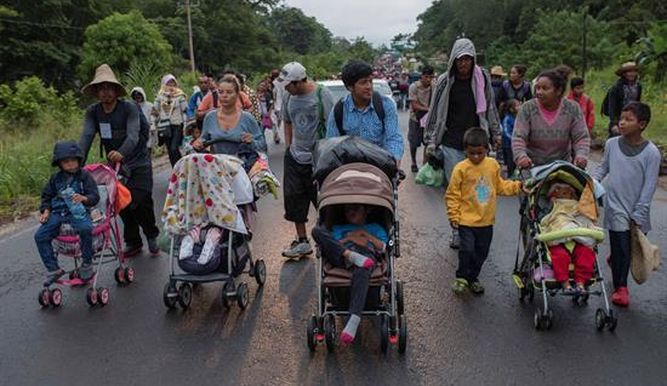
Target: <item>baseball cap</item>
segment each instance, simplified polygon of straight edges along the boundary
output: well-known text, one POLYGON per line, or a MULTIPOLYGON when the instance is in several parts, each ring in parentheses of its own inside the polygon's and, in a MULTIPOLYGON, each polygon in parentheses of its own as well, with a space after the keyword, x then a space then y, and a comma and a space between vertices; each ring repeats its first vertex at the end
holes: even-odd
POLYGON ((307 78, 306 70, 304 66, 297 62, 290 62, 281 69, 279 77, 277 78, 278 82, 285 84, 295 81, 299 81, 307 78))

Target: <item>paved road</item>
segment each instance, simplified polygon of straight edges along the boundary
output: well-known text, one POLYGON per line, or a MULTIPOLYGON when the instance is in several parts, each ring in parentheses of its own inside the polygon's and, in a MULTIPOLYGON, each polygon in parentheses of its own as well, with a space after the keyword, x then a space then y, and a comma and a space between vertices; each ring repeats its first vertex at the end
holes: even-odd
MULTIPOLYGON (((410 180, 400 188, 403 256, 397 264, 398 275, 406 284, 406 307, 410 330, 409 348, 403 357, 392 351, 386 357, 380 354, 377 322, 371 320, 363 321, 359 343, 328 355, 323 346, 312 356, 305 345, 304 326, 315 305, 315 267, 313 259, 285 263, 279 252, 293 237, 293 230, 282 218, 282 201, 264 199, 259 206, 254 253, 268 262, 268 282, 261 292, 251 280, 251 304, 243 313, 236 306, 226 313, 219 302, 219 283, 198 288, 190 311, 167 312, 162 303, 162 289, 168 274, 168 258, 139 257, 132 262, 137 271, 137 283, 125 288, 115 287, 110 269, 104 279, 111 289, 111 303, 105 308, 90 309, 85 303, 83 290, 65 291, 65 306, 57 310, 40 310, 35 298, 44 273, 32 242, 34 223, 29 223, 0 241, 0 385, 148 385, 214 384, 219 385, 350 385, 367 384, 402 385, 561 384, 565 382, 585 382, 591 385, 665 384, 667 349, 667 281, 664 268, 642 287, 632 285, 632 308, 619 311, 619 325, 615 334, 595 332, 592 316, 600 301, 593 298, 587 308, 575 308, 566 300, 555 301, 556 324, 550 332, 535 332, 532 326, 533 306, 519 305, 510 277, 517 238, 517 199, 501 198, 492 252, 480 278, 488 290, 485 296, 456 298, 449 289, 458 256, 446 246, 450 230, 443 213, 442 190, 417 186, 410 180)), ((660 191, 654 206, 655 231, 649 236, 667 251, 667 193, 660 191)), ((271 164, 281 176, 283 145, 270 148, 271 164)), ((167 171, 156 174, 156 200, 160 202, 166 188, 167 171)), ((600 253, 607 255, 606 245, 600 253)))

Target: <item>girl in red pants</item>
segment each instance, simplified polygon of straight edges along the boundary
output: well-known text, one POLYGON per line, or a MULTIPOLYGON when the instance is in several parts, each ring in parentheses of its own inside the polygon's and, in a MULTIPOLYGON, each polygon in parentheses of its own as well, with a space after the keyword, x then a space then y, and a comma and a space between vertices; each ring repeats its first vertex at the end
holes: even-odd
MULTIPOLYGON (((596 244, 596 240, 590 237, 576 236, 551 242, 549 248, 555 278, 561 285, 565 293, 583 292, 587 281, 591 279, 594 273, 595 253, 592 247, 596 244), (569 264, 574 262, 574 281, 577 289, 572 288, 569 275, 569 264)), ((541 220, 542 232, 553 232, 571 229, 578 229, 599 230, 590 219, 579 212, 577 194, 574 188, 564 183, 554 183, 549 190, 548 197, 553 205, 552 211, 541 220)))

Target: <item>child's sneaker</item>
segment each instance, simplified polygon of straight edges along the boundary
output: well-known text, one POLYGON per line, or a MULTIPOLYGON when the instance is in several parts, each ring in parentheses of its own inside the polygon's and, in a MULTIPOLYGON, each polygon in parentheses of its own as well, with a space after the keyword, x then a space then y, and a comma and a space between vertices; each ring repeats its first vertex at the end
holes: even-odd
POLYGON ((618 287, 614 292, 611 297, 611 302, 618 306, 625 307, 629 306, 629 293, 627 287, 618 287))
POLYGON ((467 280, 462 278, 458 278, 453 282, 452 287, 453 292, 457 294, 461 294, 465 292, 469 287, 469 284, 467 280))
POLYGON ((485 290, 485 289, 478 280, 476 280, 472 282, 469 287, 471 292, 476 295, 479 295, 484 294, 485 290))
POLYGON ((83 263, 79 269, 78 271, 79 277, 82 282, 86 283, 93 279, 94 275, 92 263, 83 263))
POLYGON ((51 271, 47 273, 47 276, 44 282, 44 286, 47 287, 53 284, 61 277, 66 273, 64 270, 59 268, 55 271, 51 271))

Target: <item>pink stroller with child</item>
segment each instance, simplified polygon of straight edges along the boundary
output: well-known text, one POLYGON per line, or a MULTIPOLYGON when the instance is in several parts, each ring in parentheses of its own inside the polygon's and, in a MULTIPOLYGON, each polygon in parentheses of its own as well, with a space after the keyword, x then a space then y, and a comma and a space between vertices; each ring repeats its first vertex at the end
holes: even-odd
MULTIPOLYGON (((90 281, 91 285, 86 292, 86 301, 91 307, 97 305, 104 306, 109 303, 110 296, 109 289, 105 287, 97 287, 98 279, 103 265, 118 261, 118 265, 114 272, 114 277, 117 283, 121 285, 132 283, 135 279, 135 270, 127 265, 127 259, 123 256, 120 231, 117 219, 116 204, 118 193, 118 182, 117 171, 104 164, 91 164, 84 167, 91 175, 97 184, 100 196, 100 200, 96 206, 90 209, 90 215, 93 222, 94 278, 90 281)), ((62 224, 60 234, 52 243, 55 252, 58 257, 69 257, 74 259, 74 269, 68 272, 68 278, 56 281, 55 285, 70 287, 81 287, 88 284, 79 278, 78 271, 80 265, 81 253, 79 237, 69 224, 62 224)), ((39 292, 38 301, 42 307, 59 307, 62 303, 62 289, 58 288, 44 288, 39 292)))

